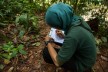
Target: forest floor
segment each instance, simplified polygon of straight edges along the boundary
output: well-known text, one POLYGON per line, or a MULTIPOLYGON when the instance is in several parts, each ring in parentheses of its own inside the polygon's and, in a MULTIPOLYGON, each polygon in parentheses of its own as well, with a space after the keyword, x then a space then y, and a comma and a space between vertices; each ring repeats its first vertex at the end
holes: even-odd
MULTIPOLYGON (((56 67, 54 65, 45 63, 42 56, 42 51, 45 45, 44 44, 44 38, 48 33, 50 29, 50 28, 49 26, 45 24, 44 18, 43 16, 39 16, 39 20, 38 22, 40 30, 40 33, 37 39, 39 39, 36 41, 40 42, 40 45, 39 46, 31 47, 30 47, 26 49, 28 53, 27 55, 20 55, 20 57, 15 58, 11 60, 11 63, 7 64, 3 70, 0 72, 56 72, 56 67)), ((100 53, 97 57, 97 61, 94 67, 95 72, 108 72, 108 58, 107 60, 108 56, 108 49, 104 48, 101 48, 100 53)), ((58 72, 63 72, 62 70, 58 72)))

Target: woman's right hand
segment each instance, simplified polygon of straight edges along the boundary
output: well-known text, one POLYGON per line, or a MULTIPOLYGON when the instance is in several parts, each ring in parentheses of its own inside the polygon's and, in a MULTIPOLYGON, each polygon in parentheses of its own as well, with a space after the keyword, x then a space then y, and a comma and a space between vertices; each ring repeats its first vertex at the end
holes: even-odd
POLYGON ((57 36, 61 37, 59 38, 64 38, 64 33, 63 35, 62 30, 56 29, 56 32, 57 36))

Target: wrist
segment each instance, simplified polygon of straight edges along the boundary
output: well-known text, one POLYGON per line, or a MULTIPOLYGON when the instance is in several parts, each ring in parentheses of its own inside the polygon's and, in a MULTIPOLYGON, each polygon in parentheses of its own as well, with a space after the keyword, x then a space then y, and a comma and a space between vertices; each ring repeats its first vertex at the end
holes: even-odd
POLYGON ((43 41, 45 42, 45 46, 48 46, 49 43, 51 43, 51 41, 43 41))

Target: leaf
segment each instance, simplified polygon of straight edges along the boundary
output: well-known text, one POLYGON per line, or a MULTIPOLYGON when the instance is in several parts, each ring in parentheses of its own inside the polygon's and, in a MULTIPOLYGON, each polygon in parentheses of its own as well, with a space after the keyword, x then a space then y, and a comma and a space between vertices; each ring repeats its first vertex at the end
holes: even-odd
POLYGON ((14 67, 10 67, 8 71, 6 72, 13 72, 14 67))
POLYGON ((101 58, 104 60, 108 62, 108 58, 106 57, 101 55, 101 58))
POLYGON ((27 52, 23 50, 19 50, 20 53, 26 55, 27 53, 27 52))
POLYGON ((102 41, 106 43, 107 41, 107 37, 101 37, 102 41))
POLYGON ((9 64, 10 62, 10 60, 6 59, 4 59, 4 64, 9 64))
POLYGON ((18 50, 22 50, 24 47, 25 46, 21 44, 18 46, 18 50))
POLYGON ((4 44, 2 48, 4 51, 9 52, 14 48, 14 46, 12 42, 7 42, 9 43, 4 44))
POLYGON ((3 46, 3 50, 4 50, 10 47, 9 45, 5 44, 3 46))
POLYGON ((0 21, 0 26, 6 26, 8 24, 2 23, 0 21))
POLYGON ((11 55, 11 57, 15 57, 17 55, 18 51, 17 49, 13 49, 12 51, 13 51, 11 55))
POLYGON ((96 50, 97 54, 100 54, 100 51, 98 46, 97 45, 96 50))
POLYGON ((25 55, 26 54, 28 53, 22 49, 25 47, 21 44, 18 46, 18 49, 20 53, 25 55))
POLYGON ((23 36, 23 41, 28 41, 30 38, 31 37, 23 36))
POLYGON ((33 25, 35 28, 37 24, 34 22, 33 21, 33 25))
POLYGON ((36 35, 36 38, 39 38, 39 35, 36 35))
POLYGON ((15 21, 16 25, 19 21, 19 16, 17 16, 15 21))
POLYGON ((101 39, 99 39, 95 38, 97 44, 100 45, 98 44, 102 43, 101 39))
POLYGON ((5 53, 1 55, 3 56, 1 57, 3 57, 10 60, 11 58, 11 56, 9 54, 5 53))
POLYGON ((0 11, 0 16, 3 17, 3 13, 1 12, 0 11))
POLYGON ((19 19, 19 23, 23 24, 25 28, 28 28, 28 15, 27 14, 23 14, 21 15, 20 15, 19 19))
POLYGON ((24 36, 25 32, 25 30, 23 29, 21 30, 20 31, 18 36, 21 38, 24 36))
POLYGON ((36 43, 31 44, 34 46, 40 46, 40 42, 36 42, 36 43))
POLYGON ((13 38, 13 43, 16 44, 18 43, 17 37, 13 38))
POLYGON ((4 65, 0 64, 0 69, 3 69, 4 67, 4 65))
POLYGON ((27 14, 22 14, 21 16, 20 14, 19 20, 22 22, 26 22, 27 20, 27 14))

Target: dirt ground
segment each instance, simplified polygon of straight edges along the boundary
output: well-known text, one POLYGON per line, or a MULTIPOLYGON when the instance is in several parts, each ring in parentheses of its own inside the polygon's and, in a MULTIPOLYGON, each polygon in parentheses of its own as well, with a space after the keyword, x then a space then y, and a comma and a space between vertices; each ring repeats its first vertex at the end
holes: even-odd
MULTIPOLYGON (((6 65, 6 66, 2 72, 56 72, 57 69, 54 65, 45 63, 42 56, 42 51, 44 47, 44 38, 48 33, 50 29, 51 28, 47 25, 45 23, 43 16, 40 16, 39 19, 38 23, 39 25, 40 30, 40 34, 38 38, 38 40, 40 43, 40 45, 36 47, 31 47, 27 48, 27 50, 28 54, 24 56, 23 54, 23 56, 21 55, 20 57, 12 59, 12 62, 10 64, 6 65)), ((101 58, 101 54, 97 57, 97 61, 94 67, 95 72, 108 72, 108 61, 106 61, 102 59, 101 58)), ((107 52, 105 48, 105 52, 108 53, 108 49, 107 48, 107 52)), ((59 72, 63 72, 62 70, 59 72)))

